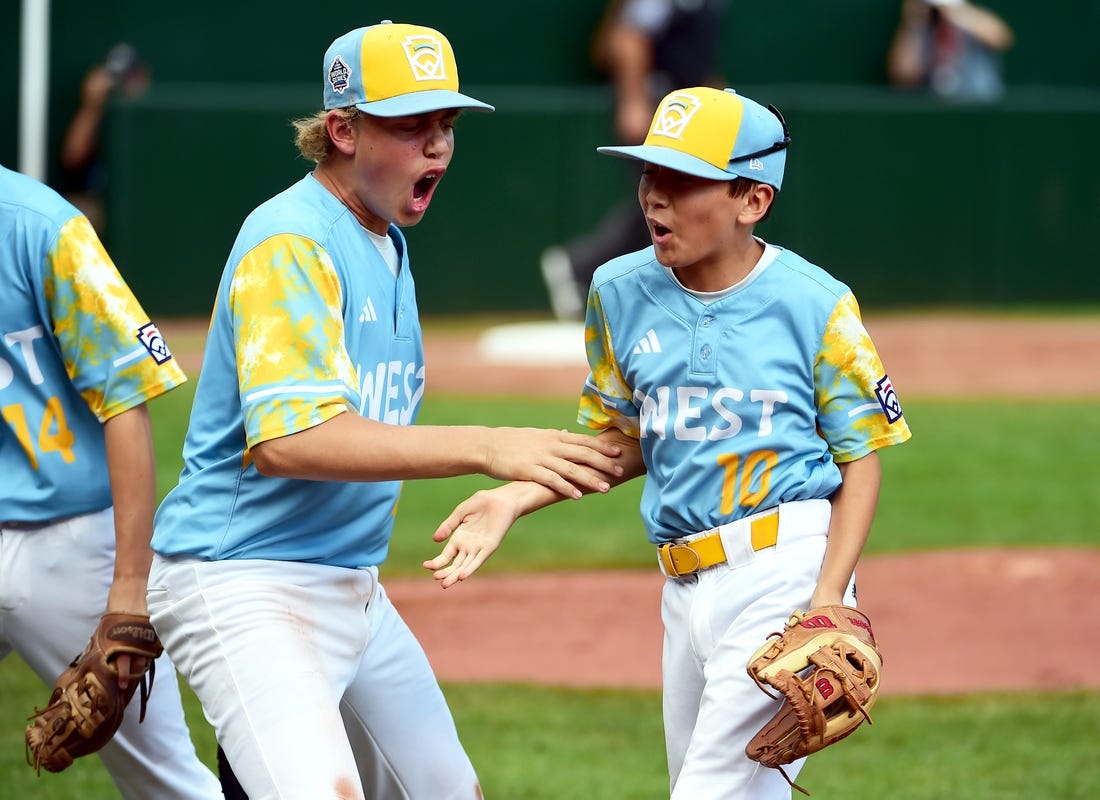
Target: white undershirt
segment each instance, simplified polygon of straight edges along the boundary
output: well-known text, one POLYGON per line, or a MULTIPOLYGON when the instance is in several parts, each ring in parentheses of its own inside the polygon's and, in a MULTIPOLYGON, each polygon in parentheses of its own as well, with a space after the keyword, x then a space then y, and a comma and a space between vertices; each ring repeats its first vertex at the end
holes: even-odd
POLYGON ((393 239, 388 234, 382 235, 377 234, 364 227, 363 229, 366 233, 386 263, 395 279, 398 273, 400 262, 393 239))
POLYGON ((756 240, 764 245, 765 249, 760 258, 749 274, 731 286, 715 292, 702 292, 693 290, 682 285, 671 268, 665 267, 666 273, 687 292, 706 304, 709 304, 726 297, 746 287, 753 282, 778 255, 779 249, 757 238, 756 240))

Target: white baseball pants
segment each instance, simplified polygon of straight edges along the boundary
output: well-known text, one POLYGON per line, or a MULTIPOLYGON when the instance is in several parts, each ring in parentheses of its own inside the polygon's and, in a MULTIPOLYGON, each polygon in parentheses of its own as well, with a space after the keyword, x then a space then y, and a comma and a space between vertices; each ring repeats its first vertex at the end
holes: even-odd
MULTIPOLYGON (((747 662, 770 633, 782 631, 793 610, 808 607, 819 576, 825 550, 831 508, 827 500, 781 504, 777 545, 754 552, 747 540, 733 541, 734 536, 749 536, 748 526, 722 533, 726 552, 735 554, 731 563, 716 566, 685 578, 668 578, 662 593, 662 617, 665 631, 663 653, 663 699, 665 734, 672 800, 790 800, 791 788, 779 772, 748 759, 744 749, 756 732, 777 712, 782 702, 766 695, 747 674, 747 662)), ((791 780, 795 780, 804 759, 783 768, 791 780)), ((854 578, 844 598, 846 603, 855 606, 854 578)))
POLYGON ((199 698, 236 775, 251 800, 315 800, 369 798, 393 800, 473 800, 481 797, 476 774, 461 744, 449 709, 424 653, 379 583, 377 569, 349 569, 315 564, 253 560, 208 561, 155 556, 150 579, 149 609, 164 645, 199 698))
MULTIPOLYGON (((105 609, 114 567, 115 546, 112 508, 35 527, 0 528, 0 661, 14 650, 50 689, 75 656, 84 650, 105 609)), ((154 687, 149 699, 146 718, 140 725, 137 696, 127 709, 120 730, 98 754, 125 800, 209 800, 223 797, 218 779, 198 758, 184 717, 175 667, 166 653, 157 660, 154 687)), ((44 688, 38 707, 44 707, 49 691, 44 688)), ((28 716, 34 708, 23 709, 28 716)))

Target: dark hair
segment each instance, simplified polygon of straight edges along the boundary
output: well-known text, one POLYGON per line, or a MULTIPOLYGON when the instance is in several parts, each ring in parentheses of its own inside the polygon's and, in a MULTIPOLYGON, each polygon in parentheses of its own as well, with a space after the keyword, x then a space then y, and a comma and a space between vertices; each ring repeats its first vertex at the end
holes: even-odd
MULTIPOLYGON (((761 182, 739 176, 729 182, 729 193, 731 197, 736 198, 748 195, 761 182)), ((775 204, 779 192, 775 192, 772 202, 758 222, 762 222, 768 219, 775 204)))

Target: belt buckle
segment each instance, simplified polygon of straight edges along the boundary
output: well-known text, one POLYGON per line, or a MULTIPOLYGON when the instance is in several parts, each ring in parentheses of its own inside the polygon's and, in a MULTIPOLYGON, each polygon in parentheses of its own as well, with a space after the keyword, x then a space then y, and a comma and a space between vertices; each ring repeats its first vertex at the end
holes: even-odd
POLYGON ((667 575, 677 578, 691 575, 698 571, 702 563, 699 553, 687 543, 675 543, 669 542, 659 546, 659 557, 667 575), (672 556, 673 550, 683 550, 691 553, 695 561, 694 565, 685 571, 679 571, 672 556))

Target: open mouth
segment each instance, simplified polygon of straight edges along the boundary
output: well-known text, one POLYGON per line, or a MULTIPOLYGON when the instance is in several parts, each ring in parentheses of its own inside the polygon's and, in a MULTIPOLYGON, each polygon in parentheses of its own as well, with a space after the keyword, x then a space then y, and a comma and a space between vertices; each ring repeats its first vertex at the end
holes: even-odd
POLYGON ((426 174, 414 184, 412 192, 412 205, 414 210, 419 211, 425 210, 428 206, 434 190, 442 176, 442 171, 434 171, 426 174))
POLYGON ((671 233, 671 229, 651 219, 649 221, 650 228, 655 242, 659 242, 665 240, 671 233))

